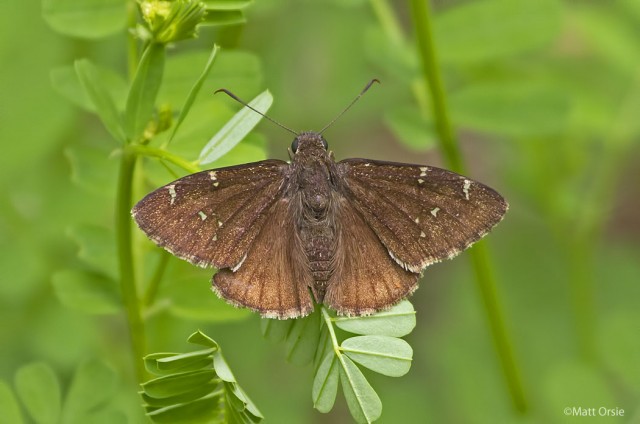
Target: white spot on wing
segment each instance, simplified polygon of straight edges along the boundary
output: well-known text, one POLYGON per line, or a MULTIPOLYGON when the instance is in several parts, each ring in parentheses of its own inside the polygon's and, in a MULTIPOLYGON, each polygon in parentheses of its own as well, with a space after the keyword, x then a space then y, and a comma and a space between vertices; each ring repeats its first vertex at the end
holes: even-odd
POLYGON ((246 252, 245 254, 238 264, 236 265, 232 268, 231 269, 232 272, 236 272, 242 265, 246 259, 247 255, 246 252))
POLYGON ((420 222, 419 217, 416 217, 414 221, 415 223, 419 223, 420 222))
POLYGON ((170 200, 170 204, 173 205, 175 201, 176 197, 176 195, 175 184, 170 184, 172 185, 167 186, 167 188, 171 198, 170 200))
POLYGON ((400 259, 396 258, 390 250, 387 250, 387 251, 393 260, 405 270, 417 273, 420 272, 420 269, 412 266, 408 264, 401 261, 400 259))
POLYGON ((212 181, 216 181, 217 179, 217 172, 215 171, 210 171, 209 174, 210 178, 212 181))
POLYGON ((199 211, 198 214, 203 222, 205 220, 207 219, 207 216, 203 211, 199 211))
POLYGON ((441 210, 439 209, 441 208, 437 207, 433 209, 429 212, 435 217, 437 217, 437 213, 441 210))
POLYGON ((222 227, 223 226, 223 222, 219 220, 218 220, 217 224, 218 222, 218 227, 222 227))
POLYGON ((214 188, 215 187, 218 187, 219 186, 219 182, 217 181, 213 183, 214 188))
POLYGON ((420 176, 423 177, 421 176, 426 176, 426 173, 428 168, 426 167, 420 167, 420 172, 421 170, 420 176))
POLYGON ((213 238, 212 239, 213 241, 217 241, 217 234, 214 234, 213 238))
POLYGON ((416 180, 418 181, 418 184, 422 184, 425 182, 423 181, 425 180, 421 179, 416 180))
POLYGON ((466 200, 469 200, 469 189, 471 185, 471 181, 465 178, 463 186, 463 191, 465 195, 466 200))
POLYGON ((420 235, 421 238, 425 238, 426 236, 427 235, 423 232, 421 232, 420 235))

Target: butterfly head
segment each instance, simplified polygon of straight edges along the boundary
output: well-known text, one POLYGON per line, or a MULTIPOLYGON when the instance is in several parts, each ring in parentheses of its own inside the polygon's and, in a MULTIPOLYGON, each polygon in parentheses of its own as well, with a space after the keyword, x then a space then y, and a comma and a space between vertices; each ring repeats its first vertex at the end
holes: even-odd
POLYGON ((296 155, 303 152, 309 152, 319 150, 326 151, 328 148, 328 144, 321 134, 314 132, 303 132, 296 136, 291 145, 291 151, 296 155))

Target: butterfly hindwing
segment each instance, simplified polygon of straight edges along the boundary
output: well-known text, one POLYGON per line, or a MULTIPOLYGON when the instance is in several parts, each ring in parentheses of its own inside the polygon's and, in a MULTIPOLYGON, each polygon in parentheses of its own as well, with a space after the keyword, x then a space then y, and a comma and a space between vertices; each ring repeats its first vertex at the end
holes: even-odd
POLYGON ((338 171, 342 178, 345 196, 352 199, 354 206, 373 230, 398 264, 413 272, 419 272, 428 265, 454 256, 481 238, 501 220, 508 207, 506 201, 492 189, 480 183, 455 173, 434 167, 358 159, 348 159, 337 163, 338 171))
POLYGON ((338 197, 336 211, 339 239, 338 243, 341 254, 337 255, 334 272, 328 283, 324 303, 336 310, 339 314, 354 315, 369 314, 391 306, 412 293, 417 287, 418 274, 404 269, 394 262, 372 228, 368 225, 352 203, 343 197, 338 197))
POLYGON ((139 227, 157 244, 179 257, 199 266, 213 266, 217 268, 232 268, 241 261, 262 227, 272 206, 281 193, 287 170, 287 163, 277 160, 267 160, 260 162, 201 172, 186 176, 156 190, 145 197, 133 208, 132 213, 139 227))
POLYGON ((247 307, 258 312, 265 317, 282 319, 303 316, 312 312, 313 306, 309 289, 313 282, 307 259, 297 244, 292 230, 295 225, 289 199, 281 198, 273 205, 266 221, 246 255, 245 259, 236 268, 220 270, 213 278, 213 289, 222 297, 235 305, 247 307))

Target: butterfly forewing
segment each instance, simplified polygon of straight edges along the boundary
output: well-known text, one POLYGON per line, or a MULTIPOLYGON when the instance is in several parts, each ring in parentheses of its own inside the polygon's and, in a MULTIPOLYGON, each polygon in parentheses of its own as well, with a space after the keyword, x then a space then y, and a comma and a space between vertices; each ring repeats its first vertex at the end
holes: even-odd
POLYGON ((358 159, 349 159, 337 163, 338 171, 342 177, 346 197, 351 199, 355 207, 375 233, 398 264, 411 271, 418 272, 430 264, 454 256, 482 237, 501 220, 508 207, 506 201, 491 188, 455 173, 434 167, 358 159))
POLYGON ((287 318, 303 316, 311 312, 314 306, 308 289, 313 283, 307 260, 301 249, 296 247, 296 240, 292 231, 295 225, 289 199, 281 198, 273 204, 264 225, 246 254, 246 258, 239 265, 237 269, 222 269, 213 278, 214 290, 222 297, 234 304, 247 307, 259 312, 263 316, 273 318, 287 318))
POLYGON ((213 266, 219 268, 231 268, 237 266, 243 259, 253 241, 261 229, 273 204, 281 192, 287 169, 287 163, 276 160, 269 160, 249 164, 201 172, 186 176, 150 193, 135 206, 132 213, 140 228, 155 242, 175 255, 199 266, 213 266))

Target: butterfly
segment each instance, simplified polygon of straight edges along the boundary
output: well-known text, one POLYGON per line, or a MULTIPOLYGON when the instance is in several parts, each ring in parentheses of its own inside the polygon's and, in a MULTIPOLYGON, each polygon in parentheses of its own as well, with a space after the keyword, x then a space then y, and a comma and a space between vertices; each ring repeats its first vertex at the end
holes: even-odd
POLYGON ((154 242, 176 256, 198 266, 218 268, 212 280, 213 290, 229 303, 259 312, 264 317, 284 319, 306 316, 313 311, 315 301, 336 310, 338 314, 353 316, 370 314, 390 307, 413 293, 423 270, 429 265, 455 256, 488 233, 502 219, 508 208, 505 198, 487 186, 454 172, 430 166, 361 159, 346 159, 336 163, 322 132, 297 133, 290 149, 290 163, 274 159, 204 171, 185 176, 150 193, 134 206, 132 214, 139 227, 154 242))

